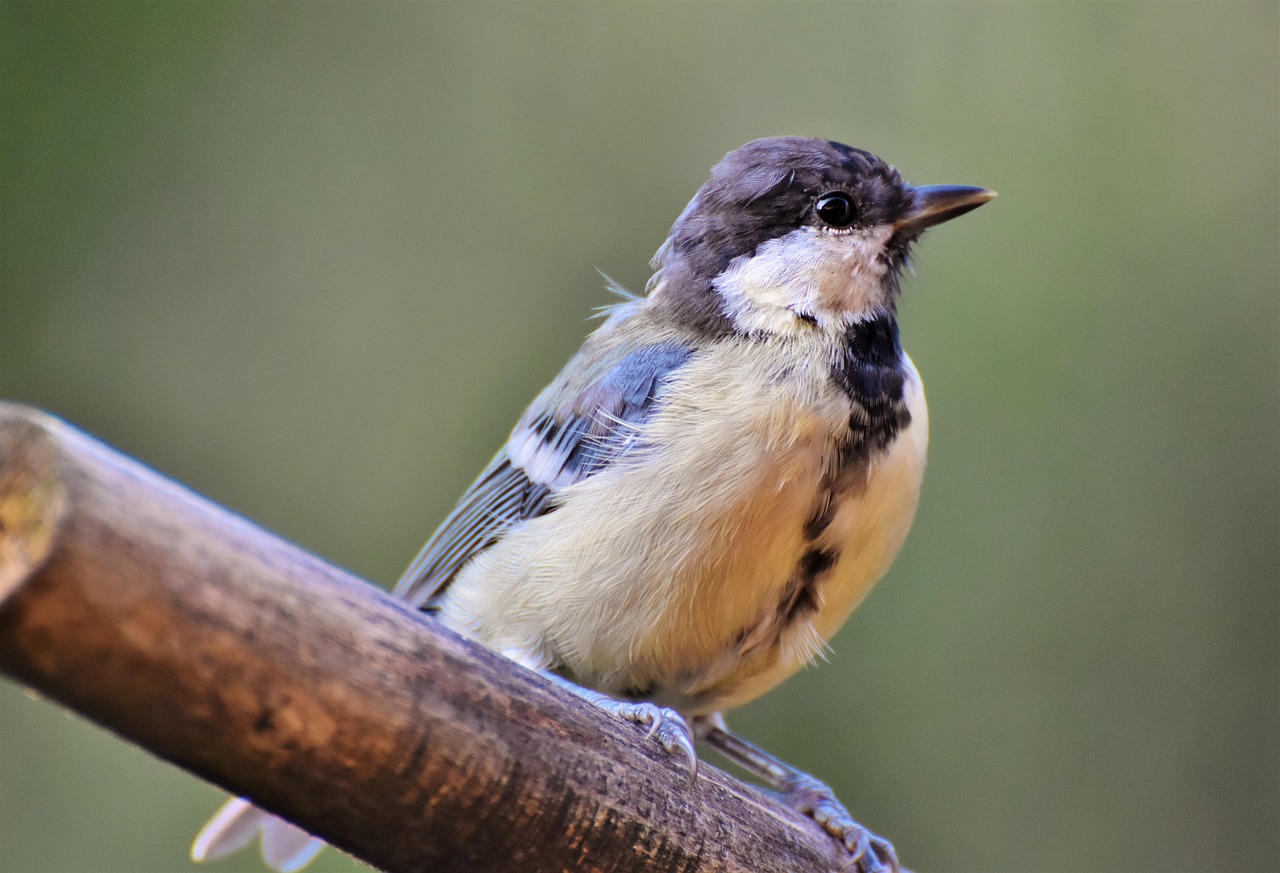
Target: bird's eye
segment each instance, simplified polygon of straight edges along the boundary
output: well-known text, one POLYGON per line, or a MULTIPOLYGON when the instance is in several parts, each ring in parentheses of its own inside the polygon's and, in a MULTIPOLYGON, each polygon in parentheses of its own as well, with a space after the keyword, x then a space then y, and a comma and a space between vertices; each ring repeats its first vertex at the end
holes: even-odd
POLYGON ((854 205, 849 197, 845 194, 836 192, 824 195, 817 200, 815 206, 815 212, 822 221, 829 226, 837 228, 844 228, 852 224, 855 217, 854 205))

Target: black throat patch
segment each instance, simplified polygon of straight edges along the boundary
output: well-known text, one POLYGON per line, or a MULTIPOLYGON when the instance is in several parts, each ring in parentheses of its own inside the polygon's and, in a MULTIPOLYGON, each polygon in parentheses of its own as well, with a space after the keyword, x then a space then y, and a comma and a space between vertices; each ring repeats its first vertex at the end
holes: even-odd
POLYGON ((842 453, 842 463, 864 460, 877 451, 888 447, 911 420, 904 397, 906 379, 897 323, 891 315, 883 314, 872 319, 855 323, 846 330, 843 346, 832 367, 832 378, 848 398, 852 406, 847 444, 842 453))

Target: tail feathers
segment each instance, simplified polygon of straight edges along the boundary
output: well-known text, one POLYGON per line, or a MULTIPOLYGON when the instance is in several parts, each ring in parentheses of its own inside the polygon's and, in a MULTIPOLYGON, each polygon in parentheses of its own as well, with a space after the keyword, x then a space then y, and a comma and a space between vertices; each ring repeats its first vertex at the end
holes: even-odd
POLYGON ((279 818, 268 817, 262 825, 262 852, 267 865, 283 873, 293 873, 310 863, 326 845, 322 840, 314 837, 291 823, 279 818))
POLYGON ((233 798, 228 801, 198 834, 191 850, 191 858, 197 862, 216 860, 245 848, 261 833, 263 859, 271 867, 283 873, 293 873, 308 864, 326 844, 285 820, 273 816, 254 806, 246 798, 233 798))

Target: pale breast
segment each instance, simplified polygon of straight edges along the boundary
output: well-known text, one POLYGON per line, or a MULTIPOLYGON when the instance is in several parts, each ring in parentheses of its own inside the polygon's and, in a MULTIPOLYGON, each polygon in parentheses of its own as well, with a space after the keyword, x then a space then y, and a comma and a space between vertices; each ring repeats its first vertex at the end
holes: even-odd
POLYGON ((915 508, 927 430, 922 393, 912 371, 912 427, 881 456, 833 481, 833 461, 850 419, 850 403, 832 385, 822 355, 798 345, 766 357, 744 344, 726 343, 694 362, 673 381, 662 411, 646 423, 636 448, 608 469, 563 491, 557 509, 514 530, 460 573, 442 604, 442 616, 460 630, 499 650, 519 652, 524 662, 556 669, 608 693, 653 699, 693 714, 714 711, 755 697, 798 669, 838 627, 887 568, 903 539, 915 508), (821 552, 802 602, 792 589, 806 557, 821 552))

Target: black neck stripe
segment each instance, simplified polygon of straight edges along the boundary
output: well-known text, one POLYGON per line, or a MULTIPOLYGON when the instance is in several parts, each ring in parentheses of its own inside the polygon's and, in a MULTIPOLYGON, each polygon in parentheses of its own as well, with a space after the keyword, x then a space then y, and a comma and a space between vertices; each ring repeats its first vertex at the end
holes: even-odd
POLYGON ((904 398, 906 373, 896 320, 890 314, 882 314, 874 318, 852 324, 847 330, 832 367, 832 378, 854 406, 850 419, 850 443, 847 449, 855 459, 868 457, 873 450, 886 447, 911 420, 904 398))

